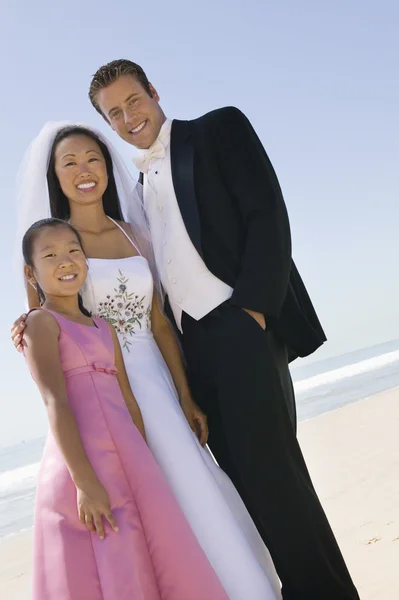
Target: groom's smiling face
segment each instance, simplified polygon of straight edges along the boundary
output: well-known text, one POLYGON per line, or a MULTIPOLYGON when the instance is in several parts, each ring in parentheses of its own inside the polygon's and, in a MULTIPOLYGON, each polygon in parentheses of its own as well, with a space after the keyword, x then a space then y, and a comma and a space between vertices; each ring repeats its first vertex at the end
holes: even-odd
POLYGON ((148 149, 157 138, 165 118, 164 114, 159 104, 159 95, 150 83, 151 97, 138 80, 131 75, 123 75, 108 86, 100 90, 97 95, 96 100, 105 119, 122 139, 140 149, 148 149))

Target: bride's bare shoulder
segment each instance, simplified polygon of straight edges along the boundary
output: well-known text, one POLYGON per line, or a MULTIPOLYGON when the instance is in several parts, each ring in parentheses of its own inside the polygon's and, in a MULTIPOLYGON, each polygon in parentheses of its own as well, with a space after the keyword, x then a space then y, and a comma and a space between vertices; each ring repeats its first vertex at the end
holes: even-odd
POLYGON ((136 243, 137 243, 137 241, 135 233, 133 228, 131 224, 124 221, 115 220, 115 221, 132 240, 136 243))
POLYGON ((115 219, 114 222, 121 227, 126 230, 129 228, 129 224, 124 221, 119 220, 115 219))

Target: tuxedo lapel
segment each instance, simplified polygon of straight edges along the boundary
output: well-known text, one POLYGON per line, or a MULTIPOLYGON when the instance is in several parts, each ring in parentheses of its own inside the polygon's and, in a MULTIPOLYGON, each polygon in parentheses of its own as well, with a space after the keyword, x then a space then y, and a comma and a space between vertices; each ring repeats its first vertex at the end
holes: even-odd
POLYGON ((172 124, 171 137, 171 166, 173 183, 177 200, 183 220, 190 238, 200 255, 202 255, 201 240, 201 232, 199 215, 194 183, 194 148, 190 139, 191 135, 188 121, 180 121, 174 120, 172 124))

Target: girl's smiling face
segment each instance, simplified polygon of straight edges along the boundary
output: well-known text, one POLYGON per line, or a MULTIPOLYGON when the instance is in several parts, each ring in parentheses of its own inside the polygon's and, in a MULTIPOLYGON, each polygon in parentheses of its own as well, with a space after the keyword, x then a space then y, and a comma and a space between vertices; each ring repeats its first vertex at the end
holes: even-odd
POLYGON ((38 283, 46 298, 55 297, 64 297, 77 295, 81 289, 87 277, 87 265, 84 253, 76 234, 66 225, 60 225, 56 227, 44 227, 36 233, 33 241, 32 256, 32 266, 25 265, 25 274, 28 281, 34 286, 38 283))

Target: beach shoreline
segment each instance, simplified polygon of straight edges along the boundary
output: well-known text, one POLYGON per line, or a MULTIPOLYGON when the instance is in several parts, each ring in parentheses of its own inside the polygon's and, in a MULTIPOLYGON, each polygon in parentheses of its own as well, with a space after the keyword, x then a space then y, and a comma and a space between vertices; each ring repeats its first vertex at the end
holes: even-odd
MULTIPOLYGON (((399 445, 396 440, 399 427, 399 387, 373 396, 300 423, 299 428, 299 439, 314 483, 335 533, 362 600, 397 600, 399 596, 399 579, 396 572, 399 561, 399 445)), ((30 600, 32 531, 27 531, 0 540, 0 597, 9 600, 30 600)))

